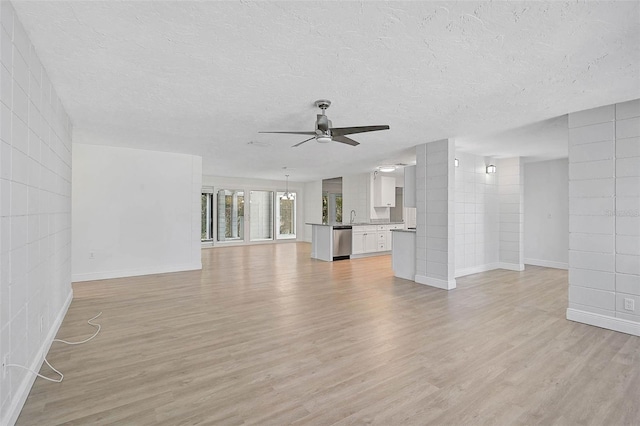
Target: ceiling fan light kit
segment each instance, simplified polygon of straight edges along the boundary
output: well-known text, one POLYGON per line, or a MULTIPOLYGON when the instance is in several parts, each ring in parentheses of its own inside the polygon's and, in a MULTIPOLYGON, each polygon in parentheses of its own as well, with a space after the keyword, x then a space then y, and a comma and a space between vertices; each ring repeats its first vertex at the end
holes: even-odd
POLYGON ((392 165, 386 165, 382 166, 379 166, 378 169, 381 172, 392 172, 396 170, 396 166, 392 165))
POLYGON ((342 143, 353 146, 359 145, 359 142, 347 137, 346 135, 383 130, 388 130, 389 126, 385 125, 333 128, 331 122, 325 114, 326 109, 331 105, 331 101, 324 99, 315 101, 315 105, 320 108, 322 113, 317 115, 315 131, 262 131, 258 133, 287 134, 298 134, 312 136, 307 139, 292 146, 297 147, 313 139, 320 143, 328 143, 332 141, 342 143))

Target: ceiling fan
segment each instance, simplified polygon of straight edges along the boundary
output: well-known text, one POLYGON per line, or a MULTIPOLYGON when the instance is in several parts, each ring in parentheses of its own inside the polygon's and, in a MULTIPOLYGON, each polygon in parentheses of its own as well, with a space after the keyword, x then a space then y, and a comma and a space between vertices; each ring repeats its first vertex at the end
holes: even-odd
POLYGON ((322 99, 315 102, 315 105, 322 110, 322 114, 317 114, 316 127, 315 131, 272 131, 274 132, 263 131, 258 133, 296 134, 305 135, 314 135, 311 137, 292 146, 296 147, 313 139, 320 143, 327 143, 333 141, 342 143, 354 146, 359 145, 359 142, 345 136, 345 135, 390 129, 388 125, 349 127, 333 128, 331 122, 325 114, 325 110, 331 105, 331 101, 322 99))

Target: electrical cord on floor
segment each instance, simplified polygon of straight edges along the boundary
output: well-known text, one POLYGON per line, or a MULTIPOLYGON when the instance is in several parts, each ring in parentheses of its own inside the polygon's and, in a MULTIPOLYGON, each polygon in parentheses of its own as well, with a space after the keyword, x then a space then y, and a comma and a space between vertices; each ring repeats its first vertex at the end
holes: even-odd
MULTIPOLYGON (((16 367, 21 368, 30 372, 34 374, 39 377, 52 382, 59 383, 63 381, 64 375, 59 371, 51 365, 45 357, 44 361, 51 369, 57 373, 61 377, 58 379, 53 379, 42 375, 37 372, 32 370, 27 367, 21 365, 15 364, 5 364, 4 367, 16 367)), ((84 340, 77 342, 70 342, 65 340, 59 339, 53 339, 52 343, 53 342, 59 342, 70 345, 77 345, 85 343, 93 339, 99 333, 101 329, 101 325, 92 323, 92 321, 98 318, 102 313, 101 311, 100 313, 88 320, 87 323, 94 327, 98 327, 94 334, 90 337, 84 340)))
POLYGON ((63 374, 52 366, 45 357, 44 362, 54 371, 61 376, 60 377, 59 379, 53 379, 40 374, 24 366, 16 364, 6 364, 5 367, 18 367, 28 371, 34 374, 39 377, 52 382, 59 383, 63 380, 64 376, 63 374))
POLYGON ((76 345, 85 343, 93 339, 93 338, 97 336, 101 329, 101 325, 99 324, 95 324, 90 321, 92 321, 99 317, 102 313, 101 311, 100 313, 95 316, 87 321, 87 323, 95 327, 97 327, 97 329, 94 334, 90 337, 82 341, 76 342, 70 342, 65 340, 57 339, 53 339, 53 342, 59 342, 64 343, 70 345, 76 345))

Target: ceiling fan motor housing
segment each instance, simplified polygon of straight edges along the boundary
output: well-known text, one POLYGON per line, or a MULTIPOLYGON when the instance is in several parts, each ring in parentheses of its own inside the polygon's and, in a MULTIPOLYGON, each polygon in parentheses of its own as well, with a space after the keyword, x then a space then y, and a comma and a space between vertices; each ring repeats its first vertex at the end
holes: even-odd
POLYGON ((331 126, 330 120, 328 119, 326 115, 317 114, 316 127, 316 129, 320 131, 324 134, 328 134, 329 129, 331 126))
POLYGON ((315 105, 319 108, 324 111, 325 110, 331 105, 331 101, 324 99, 319 100, 315 101, 315 105))

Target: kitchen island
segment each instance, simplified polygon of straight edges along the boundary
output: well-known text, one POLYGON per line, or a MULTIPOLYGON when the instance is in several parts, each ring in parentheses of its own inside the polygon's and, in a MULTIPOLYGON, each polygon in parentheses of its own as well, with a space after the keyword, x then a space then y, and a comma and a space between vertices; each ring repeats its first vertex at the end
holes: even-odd
POLYGON ((311 257, 317 259, 325 261, 331 261, 339 259, 370 256, 374 255, 389 254, 391 249, 391 230, 404 228, 404 222, 386 222, 382 223, 368 222, 362 223, 345 224, 339 223, 328 224, 306 223, 312 226, 312 242, 311 257), (341 235, 342 233, 334 233, 335 229, 346 228, 351 227, 351 238, 349 254, 345 254, 341 251, 338 253, 335 249, 340 246, 340 241, 335 241, 335 235, 340 235, 340 238, 347 238, 341 235))
POLYGON ((334 226, 342 226, 342 224, 328 224, 306 223, 312 226, 312 239, 311 258, 327 261, 334 261, 334 226))
POLYGON ((415 229, 394 229, 392 232, 392 265, 395 276, 401 278, 413 281, 415 281, 415 273, 416 233, 415 229))

